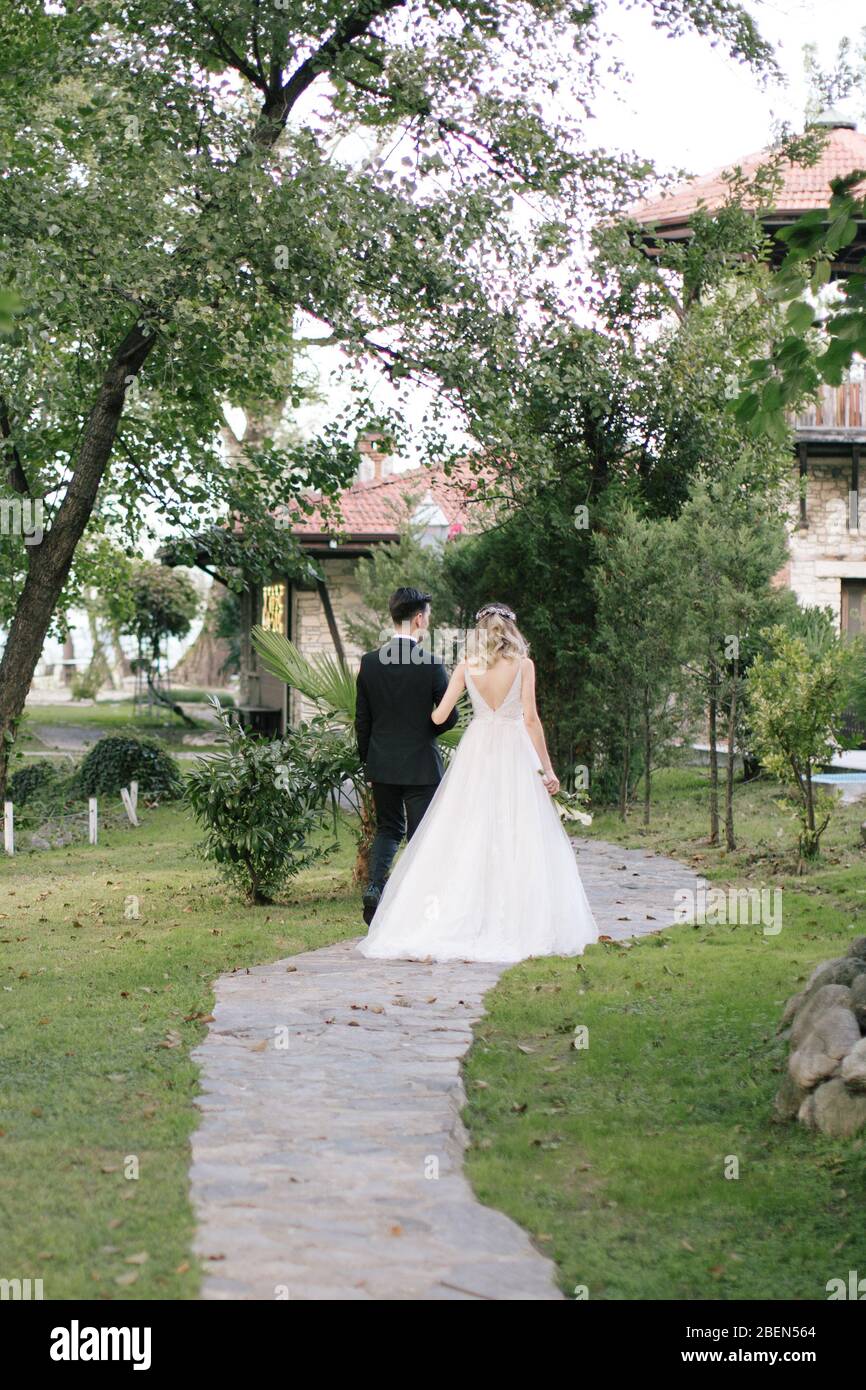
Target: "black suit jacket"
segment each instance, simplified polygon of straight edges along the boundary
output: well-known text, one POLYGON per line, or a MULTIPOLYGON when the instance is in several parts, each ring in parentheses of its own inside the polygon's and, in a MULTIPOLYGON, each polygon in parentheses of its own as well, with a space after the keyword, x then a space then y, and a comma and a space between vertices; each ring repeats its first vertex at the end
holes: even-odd
POLYGON ((401 785, 427 785, 439 783, 443 774, 443 763, 435 739, 458 722, 456 707, 441 725, 434 724, 431 717, 434 706, 440 702, 447 688, 448 676, 442 663, 411 639, 395 637, 378 650, 364 654, 358 675, 355 726, 359 751, 369 781, 401 785))

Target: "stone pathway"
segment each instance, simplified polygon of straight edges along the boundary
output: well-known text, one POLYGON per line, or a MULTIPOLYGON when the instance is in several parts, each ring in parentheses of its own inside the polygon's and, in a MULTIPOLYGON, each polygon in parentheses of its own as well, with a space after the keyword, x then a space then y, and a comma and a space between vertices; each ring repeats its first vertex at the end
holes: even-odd
MULTIPOLYGON (((192 1140, 191 1192, 198 1219, 196 1247, 206 1269, 202 1295, 208 1299, 369 1300, 560 1300, 553 1265, 508 1217, 477 1202, 461 1169, 466 1137, 460 1116, 465 1099, 459 1068, 488 991, 505 966, 467 963, 429 964, 368 960, 356 954, 353 941, 219 978, 213 1025, 194 1055, 202 1073, 202 1122, 192 1140)), ((675 888, 697 886, 697 876, 674 860, 582 839, 575 844, 583 880, 601 932, 619 939, 660 929, 673 921, 675 888)))

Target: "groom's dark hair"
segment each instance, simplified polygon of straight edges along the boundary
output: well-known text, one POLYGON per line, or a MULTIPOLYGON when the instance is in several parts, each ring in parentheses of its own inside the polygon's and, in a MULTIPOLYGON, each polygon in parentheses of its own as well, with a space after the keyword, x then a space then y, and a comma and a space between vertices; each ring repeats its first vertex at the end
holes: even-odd
POLYGON ((389 600, 389 610, 391 617, 395 624, 401 624, 409 620, 417 613, 423 610, 432 600, 432 596, 412 587, 401 587, 394 591, 389 600))

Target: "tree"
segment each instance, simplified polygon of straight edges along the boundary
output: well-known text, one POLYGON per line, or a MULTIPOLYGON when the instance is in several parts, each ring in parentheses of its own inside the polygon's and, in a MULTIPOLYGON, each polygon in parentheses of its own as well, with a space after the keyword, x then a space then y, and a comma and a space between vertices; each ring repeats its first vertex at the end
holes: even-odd
MULTIPOLYGON (((6 74, 0 141, 7 155, 0 215, 0 252, 11 276, 0 309, 0 426, 8 486, 17 497, 50 504, 45 538, 23 556, 21 585, 0 668, 0 786, 33 671, 92 516, 98 511, 135 530, 144 497, 170 522, 189 525, 189 513, 242 511, 215 445, 223 401, 280 399, 297 308, 322 325, 353 361, 372 359, 397 384, 413 378, 438 382, 471 424, 486 411, 509 362, 520 355, 519 312, 569 220, 632 178, 628 162, 584 152, 574 121, 544 120, 539 93, 558 90, 561 109, 579 112, 591 92, 601 44, 595 8, 516 0, 502 13, 480 0, 440 6, 383 0, 311 9, 297 0, 264 6, 257 0, 91 0, 48 9, 38 0, 23 0, 0 15, 6 74), (377 153, 358 170, 333 156, 341 137, 362 129, 381 137, 415 137, 400 174, 377 153), (527 249, 507 215, 516 195, 537 195, 544 234, 527 249), (555 67, 563 36, 570 41, 572 93, 555 67)), ((351 476, 355 460, 349 444, 326 432, 322 440, 286 452, 266 444, 252 458, 246 501, 256 517, 313 483, 332 491, 351 476)), ((728 0, 650 0, 658 27, 677 35, 686 25, 721 40, 737 58, 768 69, 771 55, 744 9, 728 0)))
POLYGON ((187 724, 194 728, 194 722, 167 696, 156 688, 154 677, 159 673, 164 643, 168 637, 182 637, 187 634, 200 606, 199 594, 192 580, 183 571, 168 568, 156 562, 139 561, 128 563, 117 589, 103 596, 105 613, 121 634, 133 636, 137 641, 139 661, 146 674, 148 688, 153 698, 172 709, 187 724))
POLYGON ((733 805, 734 765, 747 643, 754 629, 764 626, 779 609, 779 598, 770 583, 784 562, 787 544, 783 513, 773 495, 763 497, 746 483, 751 467, 745 458, 731 471, 697 482, 677 521, 678 547, 686 569, 690 658, 688 671, 706 709, 709 744, 709 844, 719 843, 719 796, 718 727, 720 715, 724 717, 728 751, 725 780, 725 840, 728 851, 736 848, 733 805))
POLYGON ((596 606, 596 625, 590 660, 592 700, 598 713, 599 731, 609 755, 619 753, 619 812, 623 821, 627 815, 632 779, 635 747, 640 749, 644 783, 643 824, 650 825, 652 772, 669 746, 674 732, 686 722, 682 668, 686 652, 688 590, 683 581, 675 527, 671 519, 644 519, 628 504, 622 510, 617 527, 594 539, 597 563, 591 574, 596 606))
POLYGON ((831 760, 837 743, 846 696, 850 652, 840 640, 819 655, 812 655, 804 638, 795 636, 779 623, 768 632, 771 653, 758 655, 752 665, 748 685, 754 747, 768 771, 793 788, 798 798, 800 819, 799 851, 802 861, 818 857, 821 837, 831 818, 834 800, 817 792, 813 779, 816 768, 831 760))

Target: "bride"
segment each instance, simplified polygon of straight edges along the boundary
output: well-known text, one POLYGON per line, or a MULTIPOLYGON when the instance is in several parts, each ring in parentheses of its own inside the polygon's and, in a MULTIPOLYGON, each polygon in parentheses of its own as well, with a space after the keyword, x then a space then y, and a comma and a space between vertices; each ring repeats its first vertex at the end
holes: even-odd
POLYGON ((447 719, 465 688, 469 693, 473 716, 419 826, 386 883, 369 932, 358 948, 364 956, 393 959, 513 962, 539 955, 576 955, 599 936, 582 884, 572 847, 551 800, 560 786, 551 766, 535 698, 535 669, 511 609, 493 602, 479 610, 466 659, 456 666, 445 694, 431 716, 438 726, 447 719))

